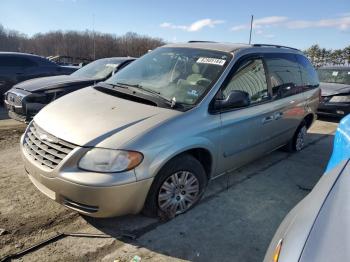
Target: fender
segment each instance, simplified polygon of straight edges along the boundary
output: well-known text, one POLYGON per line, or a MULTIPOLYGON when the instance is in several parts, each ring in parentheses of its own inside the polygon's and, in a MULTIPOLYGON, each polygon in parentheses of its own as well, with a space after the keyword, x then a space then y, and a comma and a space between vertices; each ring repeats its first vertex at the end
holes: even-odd
POLYGON ((157 147, 157 154, 152 157, 152 159, 144 159, 144 163, 135 169, 137 180, 141 180, 156 176, 156 175, 165 164, 173 158, 180 154, 192 149, 197 149, 199 148, 207 150, 210 154, 212 158, 212 165, 210 177, 215 173, 217 163, 217 159, 218 149, 211 141, 204 137, 191 137, 185 141, 181 141, 181 143, 174 142, 170 144, 164 144, 161 148, 157 147))

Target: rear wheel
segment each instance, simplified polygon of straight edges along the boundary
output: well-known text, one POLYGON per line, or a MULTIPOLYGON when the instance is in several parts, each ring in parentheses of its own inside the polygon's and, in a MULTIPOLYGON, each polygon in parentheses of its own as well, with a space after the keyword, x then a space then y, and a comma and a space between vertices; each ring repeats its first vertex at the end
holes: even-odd
POLYGON ((295 133, 293 137, 288 143, 285 147, 286 150, 290 152, 298 152, 302 150, 305 146, 305 140, 307 132, 307 125, 305 121, 303 121, 299 126, 295 133))
POLYGON ((157 175, 152 185, 145 204, 144 211, 146 215, 163 217, 167 218, 171 218, 176 215, 184 213, 194 206, 200 199, 207 185, 207 177, 204 169, 200 162, 197 159, 190 155, 182 155, 175 158, 165 165, 157 175))

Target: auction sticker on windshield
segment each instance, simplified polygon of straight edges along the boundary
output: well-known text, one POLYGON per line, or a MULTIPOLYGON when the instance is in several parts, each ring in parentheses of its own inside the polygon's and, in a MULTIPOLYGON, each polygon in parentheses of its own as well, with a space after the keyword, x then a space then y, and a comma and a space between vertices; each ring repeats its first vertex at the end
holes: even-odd
POLYGON ((110 67, 115 68, 120 64, 106 64, 106 67, 110 67))
POLYGON ((222 59, 213 58, 201 57, 199 59, 198 57, 197 63, 211 64, 223 66, 224 65, 226 60, 222 59))

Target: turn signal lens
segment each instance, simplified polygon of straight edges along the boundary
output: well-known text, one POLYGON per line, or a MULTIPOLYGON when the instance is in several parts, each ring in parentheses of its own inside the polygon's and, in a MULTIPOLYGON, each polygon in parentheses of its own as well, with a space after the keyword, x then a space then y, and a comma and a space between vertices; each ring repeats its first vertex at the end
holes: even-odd
POLYGON ((278 262, 279 258, 282 245, 282 239, 280 239, 274 251, 273 256, 272 262, 278 262))
POLYGON ((141 163, 143 159, 143 155, 141 153, 133 151, 129 151, 128 154, 129 161, 130 161, 128 165, 127 170, 129 170, 133 169, 141 163))

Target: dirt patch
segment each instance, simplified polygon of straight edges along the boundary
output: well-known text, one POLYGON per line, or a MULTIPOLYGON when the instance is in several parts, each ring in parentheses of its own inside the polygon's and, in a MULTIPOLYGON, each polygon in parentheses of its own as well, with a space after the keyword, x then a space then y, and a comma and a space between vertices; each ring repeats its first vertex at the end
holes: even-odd
POLYGON ((48 236, 63 228, 75 228, 74 222, 79 216, 78 214, 61 207, 61 206, 45 197, 36 189, 25 175, 23 171, 23 167, 21 157, 19 153, 19 144, 20 138, 25 130, 26 125, 18 124, 12 125, 0 125, 0 207, 0 228, 5 230, 0 237, 0 257, 6 254, 16 251, 48 236))
POLYGON ((26 126, 26 125, 22 124, 24 125, 19 125, 14 127, 10 126, 0 126, 0 150, 3 149, 7 148, 12 147, 17 143, 18 144, 20 140, 21 135, 24 133, 26 126))

